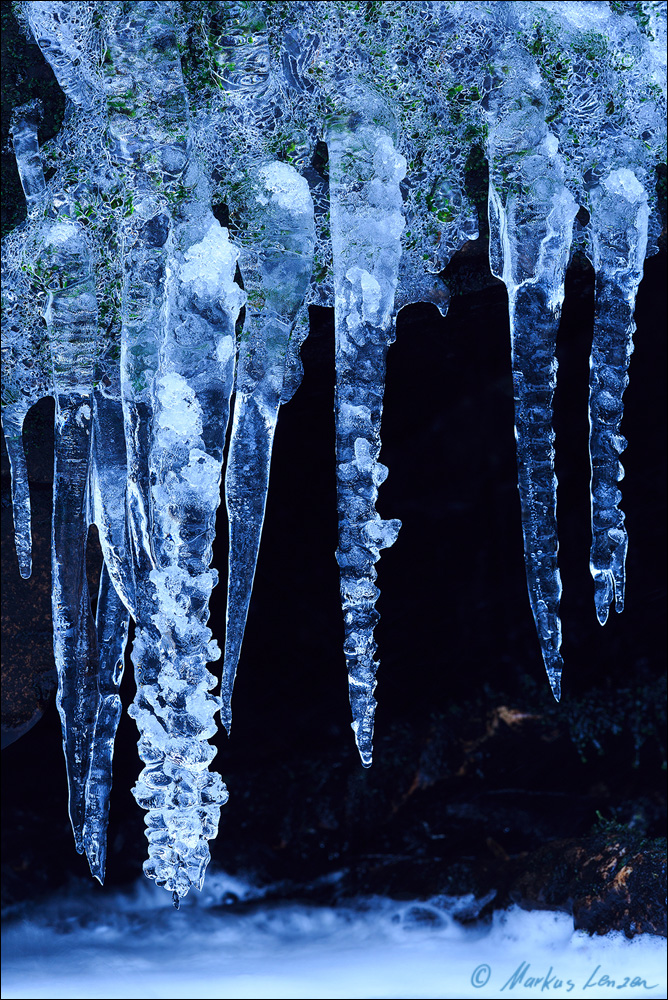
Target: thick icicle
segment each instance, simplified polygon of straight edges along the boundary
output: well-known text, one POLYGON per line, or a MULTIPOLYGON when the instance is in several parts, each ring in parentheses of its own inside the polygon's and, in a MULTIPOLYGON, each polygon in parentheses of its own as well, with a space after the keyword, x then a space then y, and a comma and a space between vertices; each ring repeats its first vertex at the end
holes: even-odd
MULTIPOLYGON (((41 221, 47 207, 47 192, 36 132, 42 108, 35 102, 15 110, 12 122, 14 151, 31 223, 41 231, 44 249, 39 262, 50 288, 45 317, 49 339, 56 410, 52 545, 54 650, 59 683, 57 701, 61 719, 70 793, 70 814, 78 852, 86 849, 93 873, 102 878, 108 792, 96 794, 96 800, 105 799, 103 824, 96 834, 98 857, 102 852, 102 867, 96 866, 88 846, 90 769, 100 757, 94 735, 96 720, 104 706, 100 704, 97 639, 90 609, 86 573, 86 546, 89 522, 89 494, 94 368, 97 355, 97 307, 92 255, 80 225, 73 220, 73 200, 60 192, 57 201, 61 217, 52 222, 41 221)), ((19 471, 14 491, 17 520, 17 547, 22 575, 30 575, 30 517, 28 487, 18 421, 23 415, 10 406, 5 421, 14 431, 8 443, 11 465, 19 471)), ((52 18, 42 5, 27 5, 29 20, 52 65, 55 61, 66 75, 76 54, 54 41, 56 34, 68 35, 68 10, 62 20, 52 18)), ((109 625, 106 641, 112 641, 112 630, 120 642, 118 615, 109 625)), ((81 103, 77 95, 62 84, 75 103, 81 103)), ((85 184, 76 193, 81 197, 85 184)))
POLYGON ((97 304, 89 251, 79 225, 64 217, 48 228, 44 258, 49 271, 63 287, 50 291, 45 317, 49 333, 56 403, 52 551, 54 652, 58 674, 57 704, 61 719, 70 793, 70 815, 78 852, 84 852, 85 792, 97 705, 97 643, 86 578, 86 547, 89 523, 89 486, 94 368, 96 356, 97 304))
POLYGON ((633 345, 635 298, 642 275, 647 243, 649 213, 646 192, 631 170, 620 168, 612 171, 590 194, 591 204, 592 255, 596 274, 596 308, 590 370, 590 439, 592 538, 590 568, 594 581, 596 614, 600 623, 605 625, 613 599, 617 613, 624 608, 625 563, 628 540, 624 523, 624 513, 617 507, 622 497, 616 483, 624 476, 619 458, 627 443, 620 430, 623 408, 622 395, 628 383, 627 372, 633 345))
POLYGON ((327 137, 330 165, 331 222, 334 268, 336 351, 336 386, 335 409, 339 542, 337 551, 345 632, 344 648, 348 669, 352 725, 363 766, 371 766, 375 702, 376 644, 372 633, 379 617, 375 605, 379 592, 374 582, 380 549, 394 544, 400 528, 399 520, 382 521, 375 509, 378 487, 387 477, 387 468, 378 462, 386 353, 394 337, 394 301, 401 250, 400 238, 404 225, 399 185, 405 174, 406 162, 396 151, 391 136, 379 126, 366 124, 356 126, 341 122, 331 127, 327 137))
POLYGON ((134 218, 125 231, 125 282, 121 362, 128 468, 128 513, 134 572, 137 626, 132 655, 138 691, 130 711, 140 730, 139 753, 145 765, 133 793, 145 810, 150 854, 143 871, 171 892, 184 897, 192 884, 201 886, 209 856, 207 841, 216 834, 220 806, 228 797, 220 776, 207 770, 216 750, 206 742, 216 729, 213 717, 220 702, 209 693, 216 683, 205 663, 221 655, 206 626, 209 596, 218 576, 209 569, 234 368, 234 325, 243 297, 233 280, 238 253, 210 211, 210 189, 192 154, 187 98, 183 84, 170 3, 145 3, 117 16, 108 41, 112 69, 107 75, 112 157, 127 170, 137 193, 134 218), (150 100, 131 101, 139 81, 150 100), (121 91, 127 96, 120 107, 114 96, 121 91), (178 212, 172 209, 178 190, 178 212))
POLYGON ((149 857, 143 871, 173 893, 184 897, 191 885, 201 886, 209 856, 207 840, 216 835, 220 807, 228 798, 221 776, 206 770, 216 751, 205 741, 217 731, 213 718, 220 702, 209 693, 216 683, 205 663, 221 655, 207 625, 209 596, 217 581, 217 572, 209 569, 220 488, 222 458, 234 368, 234 323, 243 296, 233 280, 238 251, 228 242, 227 233, 212 218, 203 239, 185 252, 170 288, 170 322, 161 347, 159 368, 154 383, 153 428, 149 462, 151 480, 152 534, 155 566, 137 588, 138 622, 133 654, 138 688, 131 712, 140 730, 139 752, 146 765, 133 792, 139 804, 147 810, 149 857))
POLYGON ((273 439, 284 388, 290 338, 311 277, 315 237, 313 205, 306 180, 287 164, 275 161, 260 168, 250 201, 247 224, 253 240, 242 252, 240 266, 247 298, 243 335, 240 339, 235 389, 235 406, 225 483, 225 491, 230 537, 225 655, 221 689, 222 699, 221 718, 229 733, 231 722, 231 698, 247 617, 265 512, 273 439))
POLYGON ((506 284, 509 302, 519 487, 528 591, 549 683, 556 700, 560 699, 562 666, 560 609, 561 581, 557 563, 558 545, 556 514, 557 481, 554 470, 552 403, 557 376, 556 341, 577 204, 565 187, 557 138, 549 132, 545 120, 545 101, 540 80, 527 56, 516 47, 511 55, 518 72, 507 78, 501 69, 499 90, 495 94, 489 139, 490 169, 489 207, 491 268, 506 284))
POLYGON ((75 0, 58 0, 49 4, 38 0, 27 0, 22 6, 36 41, 50 65, 62 90, 77 107, 87 110, 91 108, 95 100, 95 88, 86 71, 91 64, 83 46, 84 37, 88 42, 90 36, 86 30, 86 22, 90 14, 89 5, 80 3, 75 0))

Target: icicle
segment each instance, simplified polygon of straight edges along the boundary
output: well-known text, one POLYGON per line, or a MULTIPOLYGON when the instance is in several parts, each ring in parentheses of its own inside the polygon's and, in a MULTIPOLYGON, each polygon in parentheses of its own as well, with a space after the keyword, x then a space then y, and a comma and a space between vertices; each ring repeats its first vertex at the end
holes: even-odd
POLYGON ((220 807, 228 798, 220 776, 206 769, 216 752, 206 741, 217 731, 213 718, 220 705, 210 693, 216 682, 205 663, 221 655, 206 624, 210 594, 218 575, 209 569, 216 511, 219 502, 222 455, 228 416, 234 364, 233 330, 242 295, 233 280, 238 252, 229 243, 226 232, 213 220, 202 241, 188 249, 174 288, 174 308, 161 350, 160 364, 154 386, 153 431, 149 458, 155 567, 137 588, 138 622, 133 654, 138 690, 131 711, 141 733, 139 752, 146 765, 133 792, 138 802, 147 812, 149 859, 144 866, 145 873, 167 889, 183 897, 193 883, 200 888, 209 856, 206 840, 216 835, 220 807))
POLYGON ((92 521, 97 525, 103 556, 96 617, 98 660, 98 701, 86 788, 86 814, 83 841, 92 874, 103 883, 106 861, 106 836, 112 780, 112 765, 115 737, 122 709, 119 691, 123 674, 130 613, 134 606, 134 580, 129 552, 125 512, 127 467, 123 417, 119 382, 116 376, 108 387, 98 383, 94 392, 93 449, 90 487, 91 491, 92 521))
POLYGON ((623 512, 617 507, 622 497, 616 483, 624 476, 619 457, 627 443, 620 430, 623 408, 622 395, 628 383, 627 371, 633 347, 635 297, 641 279, 647 245, 648 209, 646 192, 631 170, 622 167, 611 172, 590 194, 593 261, 596 273, 596 308, 590 370, 590 436, 592 539, 590 567, 594 581, 596 614, 600 623, 605 625, 613 599, 617 613, 624 609, 626 538, 623 512))
POLYGON ((30 498, 21 436, 25 413, 41 397, 56 396, 53 568, 54 643, 74 834, 96 877, 103 879, 111 766, 128 611, 138 622, 133 652, 142 771, 134 795, 147 812, 148 874, 168 889, 176 906, 192 884, 201 885, 226 788, 207 768, 216 751, 208 744, 222 702, 226 726, 258 551, 278 408, 298 386, 309 304, 335 305, 337 386, 335 400, 340 574, 353 727, 364 766, 370 765, 375 703, 376 562, 401 525, 380 519, 374 506, 387 470, 378 462, 386 354, 400 306, 421 298, 448 308, 442 270, 459 246, 476 234, 470 173, 488 136, 490 261, 508 287, 521 507, 529 597, 552 690, 559 698, 561 666, 552 403, 556 377, 555 342, 576 205, 565 180, 591 212, 591 251, 597 274, 597 307, 591 366, 592 570, 598 620, 623 607, 626 536, 619 500, 622 398, 631 348, 633 306, 645 252, 652 252, 660 226, 651 177, 665 157, 665 5, 554 4, 384 4, 381 18, 365 4, 185 4, 162 0, 120 5, 60 1, 15 3, 15 15, 34 35, 68 101, 62 129, 48 144, 49 179, 46 183, 37 139, 38 103, 16 109, 10 127, 29 218, 3 238, 3 423, 10 458, 17 552, 22 576, 30 573, 30 498), (237 394, 226 484, 231 543, 226 646, 221 700, 206 664, 221 654, 208 627, 208 602, 218 574, 209 568, 237 346, 234 326, 244 297, 233 280, 239 254, 248 299, 246 328, 238 349, 237 394), (91 617, 85 577, 86 538, 91 515, 97 525, 104 559, 96 623, 91 617), (230 211, 239 248, 213 217, 212 198, 230 211), (330 169, 317 144, 326 131, 330 169), (187 40, 186 81, 178 49, 187 40))
POLYGON ((394 337, 394 300, 401 249, 400 237, 404 225, 399 184, 405 174, 406 164, 387 133, 377 126, 363 124, 353 129, 342 122, 331 127, 327 137, 330 162, 331 221, 334 262, 336 351, 336 442, 339 537, 337 560, 340 570, 345 632, 344 649, 347 661, 354 734, 364 767, 371 766, 377 666, 373 631, 379 617, 375 605, 378 595, 374 565, 382 548, 392 546, 400 528, 399 520, 382 521, 375 509, 378 487, 387 477, 387 468, 378 462, 386 353, 394 337))
POLYGON ((99 696, 90 753, 90 763, 85 792, 85 819, 83 841, 91 872, 100 882, 104 882, 106 859, 106 839, 109 811, 109 800, 112 783, 112 765, 115 737, 122 709, 119 691, 123 675, 125 650, 128 636, 129 614, 113 586, 107 567, 103 562, 100 579, 96 621, 97 645, 99 656, 97 679, 99 696))
POLYGON ((92 392, 97 330, 97 304, 88 248, 79 227, 69 219, 55 222, 48 231, 44 257, 50 271, 64 287, 50 292, 45 317, 49 334, 56 401, 52 548, 54 652, 58 674, 57 706, 60 713, 70 792, 70 814, 77 850, 82 853, 85 816, 85 791, 97 705, 97 646, 86 577, 86 547, 88 531, 89 475, 91 452, 92 392))
POLYGON ((558 152, 558 140, 547 130, 542 85, 525 54, 516 48, 504 56, 512 59, 519 73, 501 81, 491 113, 489 211, 491 268, 505 283, 508 291, 515 407, 515 430, 525 559, 529 596, 549 683, 555 698, 560 700, 562 664, 559 607, 562 586, 557 563, 558 543, 556 517, 557 480, 554 471, 552 404, 557 372, 556 341, 577 204, 563 184, 563 167, 558 152))
POLYGON ((110 144, 114 159, 132 173, 141 197, 134 202, 138 219, 126 224, 121 377, 128 462, 128 514, 134 573, 137 626, 132 655, 138 691, 130 711, 140 730, 139 753, 145 765, 133 793, 145 810, 150 855, 144 873, 179 897, 202 883, 209 856, 207 840, 216 835, 220 807, 228 797, 220 776, 206 769, 217 751, 206 742, 217 730, 213 718, 220 702, 209 693, 216 683, 205 664, 221 655, 206 625, 209 598, 218 573, 209 570, 234 367, 234 324, 244 296, 233 281, 238 252, 211 213, 209 188, 191 153, 187 96, 183 85, 175 35, 170 28, 171 8, 159 3, 133 7, 130 19, 119 16, 109 39, 110 144), (119 110, 114 99, 114 75, 122 80, 128 73, 149 81, 149 102, 119 110), (178 212, 171 211, 178 191, 178 212))
POLYGON ((26 413, 23 408, 7 407, 2 415, 2 427, 7 448, 11 475, 12 507, 16 550, 21 578, 28 579, 32 572, 32 548, 30 491, 22 433, 26 413))
MULTIPOLYGON (((10 465, 12 490, 12 502, 16 549, 20 574, 25 580, 31 576, 32 563, 31 512, 29 485, 22 434, 23 424, 30 401, 22 401, 17 404, 7 406, 3 411, 2 422, 10 465)), ((14 109, 10 125, 14 154, 21 183, 25 197, 28 216, 35 216, 45 204, 46 190, 44 173, 37 138, 37 130, 41 115, 41 107, 37 101, 14 109)))
MULTIPOLYGON (((255 241, 241 254, 241 271, 248 299, 243 333, 239 346, 234 414, 225 482, 225 492, 230 531, 227 612, 221 718, 229 733, 231 722, 231 698, 247 616, 265 512, 272 447, 278 412, 284 394, 288 361, 298 362, 298 347, 290 352, 291 330, 306 293, 311 275, 315 237, 313 206, 307 182, 288 164, 273 162, 259 169, 247 226, 255 241)), ((296 389, 290 377, 290 395, 296 389)))

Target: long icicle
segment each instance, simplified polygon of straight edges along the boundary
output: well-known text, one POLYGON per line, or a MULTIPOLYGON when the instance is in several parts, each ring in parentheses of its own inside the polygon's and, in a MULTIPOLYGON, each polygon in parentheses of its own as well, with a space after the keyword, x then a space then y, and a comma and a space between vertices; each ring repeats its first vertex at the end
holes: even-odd
POLYGON ((99 383, 94 391, 93 446, 90 489, 91 495, 92 519, 97 528, 103 556, 96 617, 98 657, 98 701, 86 791, 86 815, 84 831, 84 846, 92 874, 102 883, 105 875, 107 846, 106 842, 115 737, 121 714, 120 687, 123 675, 130 614, 135 606, 134 579, 129 551, 126 516, 127 463, 119 376, 115 372, 112 378, 99 383))
POLYGON ((628 540, 624 522, 624 514, 618 507, 621 497, 617 484, 624 474, 619 458, 627 443, 620 430, 623 411, 623 393, 628 383, 628 368, 633 346, 635 298, 642 275, 646 251, 649 213, 646 192, 631 170, 622 167, 611 172, 590 194, 591 204, 592 254, 596 277, 596 307, 590 369, 590 441, 592 537, 590 568, 594 581, 596 614, 600 623, 605 625, 613 600, 617 612, 623 611, 625 590, 625 563, 628 540))
POLYGON ((6 443, 11 475, 12 509, 15 543, 20 575, 27 580, 32 574, 32 545, 30 492, 23 438, 23 428, 26 412, 23 406, 8 406, 2 413, 2 427, 6 443))
POLYGON ((45 318, 49 332, 56 401, 52 548, 54 652, 58 674, 57 704, 61 719, 70 793, 70 816, 79 853, 84 850, 85 792, 98 699, 97 680, 98 657, 95 627, 91 612, 86 574, 86 550, 89 522, 89 490, 94 368, 96 352, 97 306, 89 252, 79 226, 65 218, 52 226, 47 236, 45 254, 49 270, 65 287, 50 292, 45 318))
POLYGON ((207 840, 217 833, 219 812, 228 795, 220 775, 207 769, 217 750, 206 741, 214 734, 219 700, 210 693, 216 682, 205 664, 221 655, 207 625, 209 599, 218 574, 209 569, 234 368, 234 324, 244 296, 233 281, 238 252, 210 210, 210 189, 193 153, 187 97, 183 83, 171 4, 145 3, 117 15, 107 41, 112 69, 108 73, 111 153, 135 186, 138 220, 128 224, 121 363, 128 457, 128 507, 134 566, 137 627, 132 651, 138 692, 130 711, 140 730, 139 753, 145 765, 133 792, 138 803, 145 808, 149 854, 144 873, 171 892, 176 906, 192 885, 201 886, 209 856, 207 840), (129 78, 149 81, 151 100, 116 106, 114 89, 129 78))
MULTIPOLYGON (((32 574, 32 548, 30 492, 23 440, 23 424, 31 400, 21 400, 3 409, 2 422, 10 466, 15 543, 20 574, 25 580, 32 574)), ((41 119, 41 107, 37 101, 14 109, 10 125, 13 148, 20 180, 25 198, 28 217, 35 219, 45 204, 46 198, 46 184, 38 142, 38 126, 41 119)))
POLYGON ((272 162, 259 169, 247 222, 254 239, 241 256, 241 271, 248 299, 243 334, 240 339, 235 388, 235 405, 225 483, 225 491, 230 536, 225 655, 221 691, 222 699, 221 718, 229 734, 231 723, 231 699, 247 617, 265 513, 273 439, 283 390, 290 338, 311 277, 315 236, 313 204, 306 181, 288 163, 272 162), (259 214, 257 227, 252 223, 259 214))
POLYGON ((545 124, 546 106, 542 84, 531 63, 516 45, 502 55, 515 60, 518 70, 525 74, 519 98, 516 77, 506 78, 501 62, 497 70, 499 85, 491 105, 489 213, 491 270, 506 283, 509 303, 518 475, 526 571, 530 602, 550 687, 556 700, 560 700, 562 667, 559 607, 562 587, 558 566, 558 541, 556 515, 557 483, 554 467, 552 404, 557 374, 556 341, 577 204, 564 184, 563 166, 558 151, 558 141, 545 124))
POLYGON ((407 170, 404 158, 396 152, 391 136, 378 126, 367 124, 349 128, 342 121, 330 128, 327 138, 330 164, 331 223, 334 265, 336 353, 336 386, 335 409, 339 542, 337 551, 345 633, 344 649, 348 670, 352 725, 363 766, 371 766, 375 703, 376 670, 374 628, 380 616, 374 607, 379 593, 374 565, 382 548, 393 545, 401 525, 397 519, 382 521, 375 509, 378 487, 387 477, 387 469, 378 461, 387 346, 394 340, 395 319, 394 302, 404 222, 399 184, 407 170))
MULTIPOLYGON (((77 851, 86 850, 93 874, 103 878, 104 859, 101 870, 89 849, 91 766, 96 767, 96 722, 101 711, 99 644, 91 612, 86 575, 86 550, 90 513, 90 478, 92 451, 94 366, 97 356, 97 307, 92 255, 81 227, 73 218, 79 210, 72 197, 60 194, 57 199, 59 219, 43 222, 48 197, 37 138, 42 106, 37 101, 16 110, 12 123, 13 142, 19 174, 26 198, 29 219, 42 229, 44 240, 43 264, 51 280, 45 317, 49 338, 56 406, 52 547, 54 651, 58 676, 57 706, 60 711, 69 787, 69 807, 77 851)), ((28 21, 68 97, 78 106, 89 106, 93 95, 77 69, 79 61, 73 37, 64 45, 60 33, 70 11, 62 11, 63 19, 41 5, 28 4, 28 21)), ((17 544, 22 575, 30 575, 30 516, 26 471, 18 480, 27 497, 15 507, 19 517, 17 544)), ((11 464, 19 469, 26 463, 15 434, 9 446, 11 464)), ((103 843, 95 855, 103 855, 109 792, 106 788, 103 829, 95 839, 103 843)), ((113 637, 107 633, 101 656, 103 665, 113 637)), ((87 187, 82 183, 74 198, 85 198, 87 187)), ((10 410, 8 418, 16 420, 16 414, 10 410)), ((101 801, 100 791, 93 799, 101 801)))

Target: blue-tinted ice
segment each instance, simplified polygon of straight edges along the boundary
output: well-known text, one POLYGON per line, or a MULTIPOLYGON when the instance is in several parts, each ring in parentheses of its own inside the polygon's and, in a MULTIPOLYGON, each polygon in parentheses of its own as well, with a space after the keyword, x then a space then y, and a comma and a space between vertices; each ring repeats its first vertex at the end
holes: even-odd
MULTIPOLYGON (((632 345, 634 301, 646 255, 654 251, 659 227, 654 167, 665 158, 665 3, 312 3, 21 3, 13 10, 50 65, 68 103, 61 132, 39 148, 40 103, 14 108, 10 130, 28 218, 3 240, 3 427, 10 460, 16 547, 21 575, 31 574, 30 498, 21 428, 30 406, 49 394, 56 402, 52 554, 54 650, 75 843, 103 880, 114 740, 121 710, 120 689, 130 618, 136 623, 132 654, 137 690, 130 712, 138 724, 143 768, 133 794, 147 813, 148 856, 144 871, 178 900, 202 882, 227 790, 211 764, 217 710, 227 728, 259 551, 277 415, 299 386, 310 304, 335 307, 335 415, 340 577, 353 730, 364 766, 371 764, 376 682, 376 561, 397 538, 400 522, 376 513, 377 496, 388 470, 379 460, 386 357, 403 304, 428 300, 447 310, 446 264, 479 229, 470 194, 470 162, 484 154, 489 166, 490 264, 508 290, 520 499, 529 600, 551 689, 560 698, 562 661, 552 399, 557 381, 556 346, 566 270, 574 246, 587 253, 597 273, 590 383, 592 540, 590 561, 598 621, 623 608, 627 539, 620 502, 623 397, 632 345), (209 565, 223 478, 230 537, 226 627, 220 696, 210 664, 222 655, 207 623, 217 571, 209 565), (92 615, 86 575, 86 545, 95 524, 103 557, 96 618, 92 615)), ((407 400, 422 387, 406 385, 407 400)))

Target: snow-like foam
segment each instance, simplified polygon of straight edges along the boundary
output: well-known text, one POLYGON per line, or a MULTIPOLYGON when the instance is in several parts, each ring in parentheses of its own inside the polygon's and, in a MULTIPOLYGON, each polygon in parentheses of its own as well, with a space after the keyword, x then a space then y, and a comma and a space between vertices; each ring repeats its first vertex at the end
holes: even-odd
POLYGON ((204 893, 190 895, 176 913, 166 897, 142 886, 129 893, 107 894, 88 886, 18 914, 3 935, 4 999, 24 998, 210 998, 481 998, 545 996, 656 998, 666 997, 665 939, 647 936, 628 941, 621 933, 592 938, 575 930, 568 915, 546 911, 528 912, 515 908, 496 914, 489 923, 464 927, 453 918, 463 901, 441 897, 422 904, 369 898, 341 908, 263 902, 260 888, 221 873, 211 874, 204 893))

